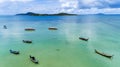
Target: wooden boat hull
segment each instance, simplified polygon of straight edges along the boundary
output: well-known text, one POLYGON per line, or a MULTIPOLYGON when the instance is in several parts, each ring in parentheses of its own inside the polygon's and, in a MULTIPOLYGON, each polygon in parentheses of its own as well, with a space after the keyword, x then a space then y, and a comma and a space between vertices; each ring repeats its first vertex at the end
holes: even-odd
POLYGON ((35 31, 35 29, 31 28, 26 28, 25 31, 35 31))
POLYGON ((23 40, 23 43, 32 43, 32 41, 30 40, 23 40))
POLYGON ((79 37, 79 39, 84 41, 88 41, 88 38, 79 37))
POLYGON ((47 29, 51 30, 59 30, 57 28, 51 27, 47 29))
POLYGON ((110 59, 114 56, 112 55, 108 55, 100 52, 95 49, 95 53, 96 53, 107 58, 111 58, 110 59))

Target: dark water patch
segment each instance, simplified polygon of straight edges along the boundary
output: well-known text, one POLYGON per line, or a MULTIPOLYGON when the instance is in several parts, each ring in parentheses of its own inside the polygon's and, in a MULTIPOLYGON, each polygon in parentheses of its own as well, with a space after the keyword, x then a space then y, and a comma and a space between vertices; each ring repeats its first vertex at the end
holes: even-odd
POLYGON ((60 51, 60 49, 56 49, 56 51, 60 51))

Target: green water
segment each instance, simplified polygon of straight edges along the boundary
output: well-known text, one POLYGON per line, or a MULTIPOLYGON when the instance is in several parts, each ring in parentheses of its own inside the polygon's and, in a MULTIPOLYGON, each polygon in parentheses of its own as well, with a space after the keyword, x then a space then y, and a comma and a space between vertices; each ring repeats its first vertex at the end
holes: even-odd
POLYGON ((120 22, 119 16, 75 16, 71 17, 67 16, 60 16, 36 17, 32 17, 22 16, 18 17, 14 16, 8 16, 2 17, 1 15, 0 32, 0 59, 0 67, 119 67, 120 65, 120 59, 119 54, 120 56, 120 51, 119 47, 120 43, 119 38, 120 40, 120 34, 119 27, 120 29, 119 20, 120 22), (105 57, 99 55, 94 52, 94 48, 102 52, 112 55, 114 55, 112 59, 109 59, 105 57), (29 55, 33 55, 34 56, 39 60, 39 64, 35 64, 29 60, 29 55), (9 50, 11 49, 20 51, 20 55, 15 55, 10 53, 9 50), (35 31, 31 32, 24 31, 24 29, 30 27, 37 29, 35 31), (34 42, 31 44, 26 44, 21 41, 25 39, 31 40, 34 42), (87 42, 80 40, 79 39, 80 36, 89 38, 89 41, 87 42), (56 27, 59 29, 54 31, 52 31, 47 29, 50 27, 56 27), (2 29, 3 25, 7 25, 8 29, 2 29))

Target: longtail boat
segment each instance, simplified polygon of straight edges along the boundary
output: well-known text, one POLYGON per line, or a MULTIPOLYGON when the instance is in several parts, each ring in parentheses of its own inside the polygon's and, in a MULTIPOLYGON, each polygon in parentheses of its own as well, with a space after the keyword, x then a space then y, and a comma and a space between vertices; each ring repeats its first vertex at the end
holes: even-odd
POLYGON ((58 29, 54 27, 50 27, 47 29, 52 30, 58 30, 58 29))
POLYGON ((9 49, 10 53, 18 55, 16 54, 19 54, 19 51, 15 51, 10 49, 10 51, 9 49))
POLYGON ((31 28, 26 28, 25 31, 35 31, 35 29, 31 28))
POLYGON ((7 29, 7 26, 5 25, 2 27, 5 29, 7 29))
POLYGON ((79 37, 80 40, 87 41, 90 39, 88 38, 79 37))
POLYGON ((37 61, 35 57, 30 55, 31 56, 29 56, 31 61, 36 64, 40 63, 38 61, 38 59, 37 61))
POLYGON ((23 43, 32 43, 32 41, 30 40, 23 40, 23 43))
POLYGON ((95 53, 96 53, 107 58, 111 59, 113 56, 114 55, 108 55, 104 53, 100 52, 95 49, 95 53))

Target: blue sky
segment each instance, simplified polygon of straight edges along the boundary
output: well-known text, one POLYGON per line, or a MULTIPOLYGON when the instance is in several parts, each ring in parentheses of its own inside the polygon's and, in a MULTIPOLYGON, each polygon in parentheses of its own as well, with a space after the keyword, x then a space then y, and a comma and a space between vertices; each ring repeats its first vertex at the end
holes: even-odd
POLYGON ((0 0, 0 15, 7 15, 5 14, 9 15, 7 14, 11 15, 19 13, 33 12, 40 13, 54 13, 65 12, 69 13, 84 14, 94 14, 99 13, 114 14, 120 14, 120 0, 0 0))

